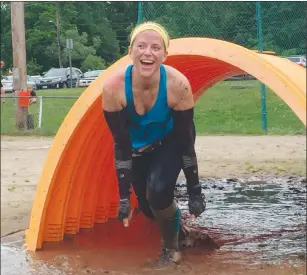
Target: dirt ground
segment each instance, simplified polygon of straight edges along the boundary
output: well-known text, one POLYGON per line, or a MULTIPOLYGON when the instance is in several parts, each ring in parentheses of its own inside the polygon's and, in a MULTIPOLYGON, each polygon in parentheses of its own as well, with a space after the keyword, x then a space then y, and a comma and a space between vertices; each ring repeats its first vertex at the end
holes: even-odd
MULTIPOLYGON (((249 137, 235 136, 198 136, 196 143, 196 149, 198 157, 200 177, 246 177, 266 175, 279 175, 283 174, 288 175, 306 175, 306 136, 284 136, 280 137, 272 136, 249 137)), ((41 173, 46 156, 52 142, 53 138, 13 137, 1 136, 1 237, 13 231, 22 230, 28 227, 28 222, 37 182, 41 173)))
MULTIPOLYGON (((306 136, 257 136, 253 137, 235 136, 204 136, 197 137, 196 146, 198 156, 200 176, 205 177, 247 177, 267 175, 306 175, 306 136)), ((37 182, 43 167, 47 152, 52 142, 53 138, 15 137, 1 136, 1 235, 2 237, 13 232, 25 230, 28 226, 30 214, 37 182)), ((280 269, 277 274, 301 274, 301 271, 289 270, 285 273, 282 273, 280 269)), ((269 274, 275 274, 271 268, 269 274)))

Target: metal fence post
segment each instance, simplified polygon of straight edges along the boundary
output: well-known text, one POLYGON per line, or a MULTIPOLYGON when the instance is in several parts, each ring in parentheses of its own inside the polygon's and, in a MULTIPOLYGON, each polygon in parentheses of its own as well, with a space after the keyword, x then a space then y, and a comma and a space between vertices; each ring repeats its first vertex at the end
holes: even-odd
POLYGON ((39 99, 40 99, 39 112, 39 119, 38 128, 41 128, 42 124, 42 120, 43 106, 43 96, 40 96, 39 99))
MULTIPOLYGON (((261 6, 260 1, 257 1, 256 4, 256 9, 257 29, 257 34, 258 46, 258 50, 261 54, 263 51, 263 46, 262 27, 261 8, 261 6)), ((262 82, 260 85, 261 91, 261 103, 262 123, 262 129, 265 134, 267 133, 267 119, 266 100, 266 91, 265 86, 262 82)))
POLYGON ((137 24, 141 24, 142 23, 143 11, 143 5, 142 1, 138 1, 138 15, 137 24))

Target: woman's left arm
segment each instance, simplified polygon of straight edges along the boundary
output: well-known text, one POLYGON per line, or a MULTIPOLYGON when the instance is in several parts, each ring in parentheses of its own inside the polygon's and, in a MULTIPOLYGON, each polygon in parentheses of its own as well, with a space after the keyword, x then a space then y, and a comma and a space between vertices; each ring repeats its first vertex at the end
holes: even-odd
POLYGON ((201 192, 201 186, 199 182, 198 165, 195 149, 195 136, 194 113, 194 100, 191 87, 189 82, 184 75, 179 74, 173 82, 172 89, 173 98, 175 98, 175 103, 172 107, 172 111, 174 127, 173 131, 177 142, 182 154, 182 165, 187 182, 187 188, 189 196, 189 204, 190 214, 198 217, 205 209, 205 199, 201 192))

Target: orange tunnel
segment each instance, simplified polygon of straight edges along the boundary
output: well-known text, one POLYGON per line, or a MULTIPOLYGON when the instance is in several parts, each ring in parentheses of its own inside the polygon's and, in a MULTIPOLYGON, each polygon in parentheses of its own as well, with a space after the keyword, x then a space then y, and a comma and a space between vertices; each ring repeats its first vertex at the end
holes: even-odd
MULTIPOLYGON (((112 65, 86 89, 67 115, 60 128, 49 151, 38 183, 30 220, 29 228, 26 233, 26 241, 27 249, 33 251, 42 248, 44 242, 54 242, 62 240, 65 234, 77 234, 81 228, 92 228, 95 223, 104 223, 117 216, 118 200, 118 189, 113 160, 113 141, 103 116, 102 107, 101 87, 104 81, 109 75, 120 67, 130 64, 130 58, 126 56, 112 65)), ((219 40, 206 38, 182 38, 172 40, 170 44, 169 55, 165 63, 179 69, 189 80, 196 100, 211 86, 231 76, 247 73, 260 80, 270 88, 289 106, 306 126, 306 69, 299 66, 285 59, 270 55, 260 54, 235 44, 219 40)))

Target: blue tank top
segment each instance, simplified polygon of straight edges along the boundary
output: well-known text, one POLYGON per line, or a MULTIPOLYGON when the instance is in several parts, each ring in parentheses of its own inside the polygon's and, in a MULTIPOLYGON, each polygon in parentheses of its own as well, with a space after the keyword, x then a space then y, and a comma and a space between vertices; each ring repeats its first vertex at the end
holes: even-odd
POLYGON ((133 65, 129 65, 126 71, 125 78, 125 90, 127 105, 125 109, 128 114, 128 119, 130 135, 132 143, 132 148, 137 149, 145 147, 153 143, 153 142, 162 140, 173 128, 173 119, 171 115, 171 110, 167 103, 167 79, 165 67, 162 64, 160 67, 160 79, 159 88, 156 101, 152 108, 147 111, 144 115, 140 115, 136 113, 134 104, 132 86, 132 69, 133 65))

